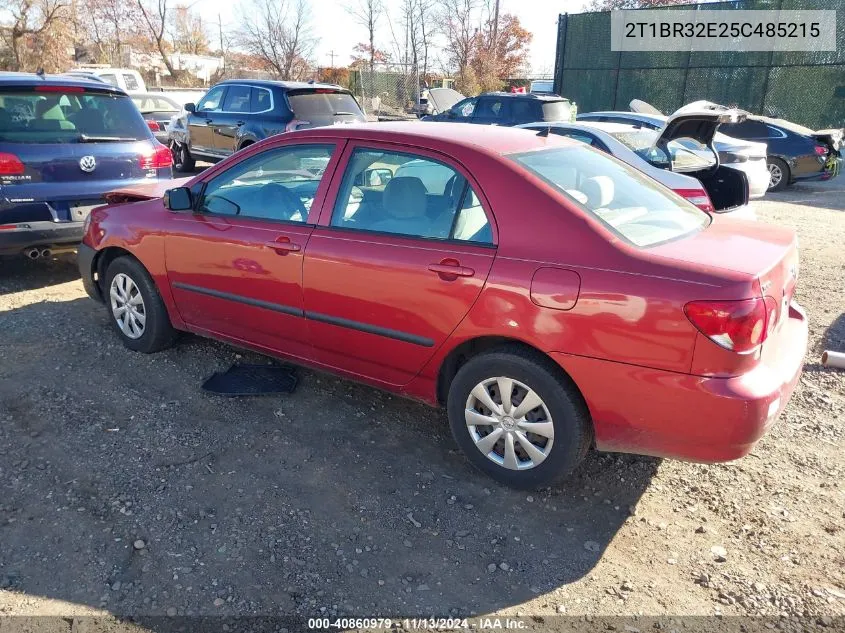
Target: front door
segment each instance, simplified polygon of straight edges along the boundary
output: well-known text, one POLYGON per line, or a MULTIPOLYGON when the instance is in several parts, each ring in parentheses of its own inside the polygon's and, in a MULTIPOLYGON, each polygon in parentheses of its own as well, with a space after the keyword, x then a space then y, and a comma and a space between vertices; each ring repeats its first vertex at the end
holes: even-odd
POLYGON ((306 249, 303 280, 305 311, 316 360, 331 367, 389 385, 408 384, 456 327, 480 294, 495 256, 494 231, 480 198, 480 190, 465 171, 445 157, 422 150, 395 150, 392 145, 354 144, 345 153, 343 178, 336 178, 328 199, 335 201, 331 208, 327 204, 306 249), (392 176, 373 180, 363 175, 375 171, 392 176))
POLYGON ((287 144, 266 150, 239 162, 210 179, 196 204, 195 213, 173 213, 165 238, 167 272, 176 306, 182 319, 194 330, 262 347, 270 351, 297 357, 308 357, 310 347, 306 333, 301 287, 303 256, 315 221, 319 215, 327 183, 322 176, 324 166, 332 164, 335 145, 327 144, 287 144))
POLYGON ((215 113, 213 126, 214 148, 217 153, 226 157, 237 150, 238 136, 241 127, 247 123, 247 119, 250 115, 250 98, 251 90, 249 86, 237 85, 233 84, 228 87, 220 113, 215 113))
POLYGON ((191 151, 214 155, 214 117, 221 109, 226 86, 218 86, 211 89, 197 104, 195 112, 187 114, 187 118, 191 151))

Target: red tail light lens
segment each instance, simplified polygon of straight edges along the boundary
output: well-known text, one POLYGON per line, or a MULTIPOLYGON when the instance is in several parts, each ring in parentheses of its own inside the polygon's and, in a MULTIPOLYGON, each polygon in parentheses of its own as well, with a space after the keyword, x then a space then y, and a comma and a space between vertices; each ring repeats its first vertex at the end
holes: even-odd
POLYGON ((293 119, 286 125, 285 130, 287 132, 291 132, 297 130, 301 126, 310 125, 310 121, 303 120, 293 119))
POLYGON ((157 121, 152 120, 146 120, 145 122, 151 131, 156 132, 160 131, 160 129, 161 129, 157 121))
POLYGON ((731 351, 742 354, 754 352, 765 340, 776 324, 777 310, 774 300, 761 298, 733 301, 692 301, 683 308, 686 316, 695 327, 716 344, 731 351), (769 320, 773 313, 774 321, 769 320))
POLYGON ((675 189, 674 191, 702 210, 708 212, 713 212, 715 209, 707 193, 704 189, 675 189))
POLYGON ((140 156, 140 165, 141 169, 154 169, 170 167, 172 164, 172 155, 169 148, 158 143, 153 152, 146 154, 140 156))
POLYGON ((38 85, 33 89, 37 92, 69 93, 81 93, 85 92, 85 87, 73 86, 49 85, 38 85))
POLYGON ((818 156, 826 156, 828 152, 828 148, 826 146, 820 145, 815 145, 814 148, 815 154, 818 156))
POLYGON ((19 175, 23 174, 25 170, 24 165, 16 155, 9 153, 0 153, 0 176, 19 175))

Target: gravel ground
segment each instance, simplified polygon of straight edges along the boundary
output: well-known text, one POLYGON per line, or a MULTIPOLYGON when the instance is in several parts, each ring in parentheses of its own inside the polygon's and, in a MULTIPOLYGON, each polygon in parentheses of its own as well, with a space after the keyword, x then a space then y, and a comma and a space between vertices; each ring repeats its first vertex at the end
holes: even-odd
POLYGON ((845 415, 845 372, 823 369, 818 361, 823 348, 845 350, 845 180, 837 183, 799 186, 757 204, 761 220, 790 226, 798 230, 803 255, 797 297, 810 314, 811 342, 801 383, 781 420, 749 456, 735 463, 708 466, 614 454, 593 454, 565 485, 528 495, 503 488, 473 470, 454 447, 442 412, 316 372, 300 371, 300 387, 290 396, 231 400, 206 395, 199 389, 204 378, 239 359, 260 361, 260 357, 187 335, 176 348, 151 357, 128 352, 109 329, 104 309, 85 296, 71 256, 47 262, 4 260, 0 272, 0 614, 233 615, 253 614, 440 616, 496 613, 542 617, 552 615, 807 615, 814 626, 841 624, 845 609, 845 415))

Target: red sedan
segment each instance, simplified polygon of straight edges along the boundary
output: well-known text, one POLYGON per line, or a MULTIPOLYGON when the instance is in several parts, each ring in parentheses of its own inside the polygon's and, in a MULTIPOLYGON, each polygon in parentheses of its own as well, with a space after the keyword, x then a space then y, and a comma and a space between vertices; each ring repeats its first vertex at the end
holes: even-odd
POLYGON ((541 132, 473 125, 409 123, 327 127, 276 136, 244 150, 164 194, 127 191, 111 197, 115 203, 92 212, 78 260, 88 294, 104 303, 116 331, 128 348, 149 354, 173 345, 178 331, 189 331, 332 372, 446 408, 454 437, 472 463, 498 480, 517 487, 540 487, 574 469, 589 447, 702 461, 724 461, 745 455, 784 408, 799 377, 807 342, 807 320, 793 299, 798 265, 795 234, 786 229, 707 214, 631 167, 585 145, 541 132))

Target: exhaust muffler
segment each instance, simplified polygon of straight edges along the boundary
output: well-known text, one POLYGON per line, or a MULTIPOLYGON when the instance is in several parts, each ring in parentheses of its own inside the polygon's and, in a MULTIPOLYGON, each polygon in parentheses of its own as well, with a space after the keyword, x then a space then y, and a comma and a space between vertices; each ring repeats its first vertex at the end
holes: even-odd
POLYGON ((824 351, 821 358, 822 365, 826 367, 845 369, 845 353, 830 351, 824 351))
POLYGON ((31 248, 24 253, 29 259, 34 260, 39 259, 42 255, 42 251, 37 248, 31 248))

